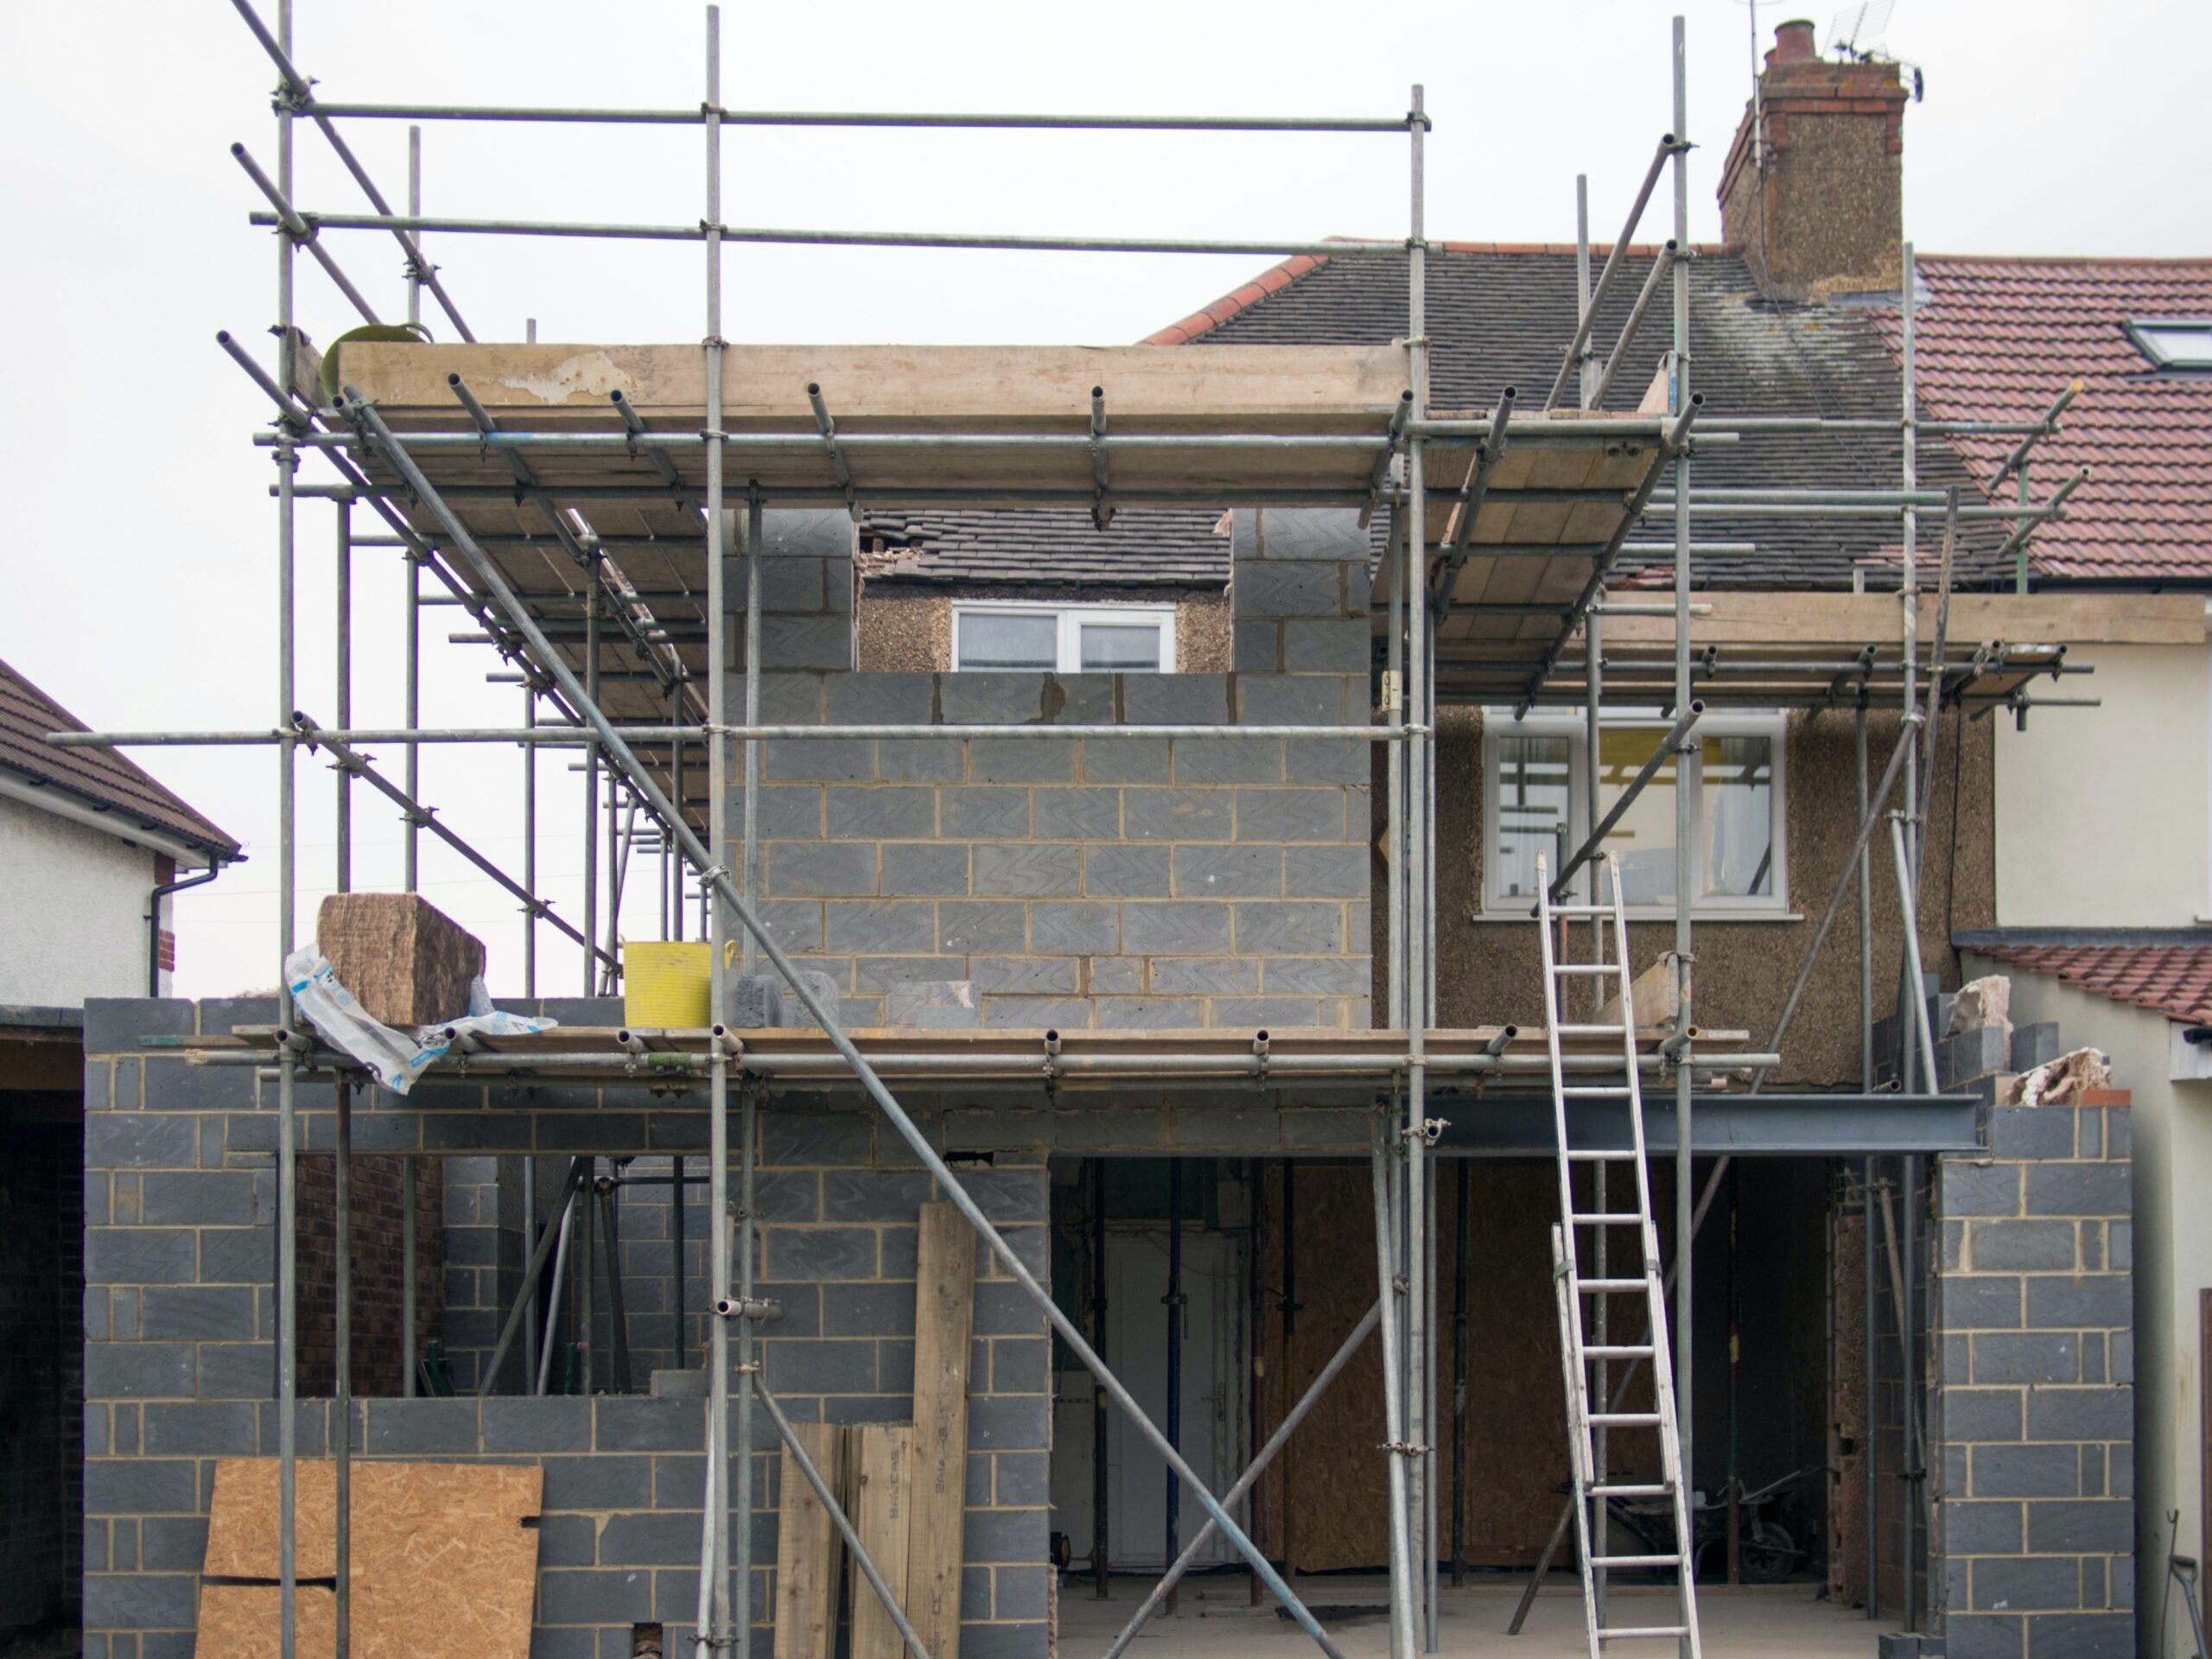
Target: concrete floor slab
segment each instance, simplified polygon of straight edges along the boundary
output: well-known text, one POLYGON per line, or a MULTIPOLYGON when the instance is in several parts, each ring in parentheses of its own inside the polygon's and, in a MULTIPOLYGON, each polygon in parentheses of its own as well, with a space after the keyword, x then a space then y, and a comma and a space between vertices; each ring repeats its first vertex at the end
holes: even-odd
MULTIPOLYGON (((1815 1585, 1707 1588, 1700 1592, 1701 1646, 1708 1659, 1860 1659, 1875 1655, 1878 1632, 1894 1626, 1815 1599, 1815 1585)), ((1154 1620, 1128 1649, 1130 1659, 1302 1659, 1316 1651, 1298 1628, 1270 1610, 1249 1607, 1246 1579, 1241 1573, 1185 1581, 1177 1617, 1154 1620)), ((1440 1593, 1440 1649, 1446 1656, 1511 1656, 1511 1659, 1587 1659, 1580 1592, 1571 1579, 1547 1586, 1519 1637, 1504 1632, 1525 1581, 1500 1577, 1440 1593)), ((1350 1659, 1388 1659, 1387 1583, 1379 1576, 1332 1576, 1303 1580, 1298 1587, 1350 1659), (1337 1610, 1371 1607, 1371 1613, 1348 1614, 1337 1610)), ((1096 1600, 1087 1580, 1071 1579, 1060 1591, 1058 1650, 1063 1659, 1096 1659, 1149 1591, 1148 1580, 1116 1577, 1109 1600, 1096 1600)), ((1649 1606, 1622 1621, 1650 1625, 1669 1622, 1671 1594, 1660 1589, 1622 1588, 1614 1596, 1649 1606)), ((1664 1643, 1628 1643, 1614 1651, 1654 1656, 1668 1652, 1664 1643)))

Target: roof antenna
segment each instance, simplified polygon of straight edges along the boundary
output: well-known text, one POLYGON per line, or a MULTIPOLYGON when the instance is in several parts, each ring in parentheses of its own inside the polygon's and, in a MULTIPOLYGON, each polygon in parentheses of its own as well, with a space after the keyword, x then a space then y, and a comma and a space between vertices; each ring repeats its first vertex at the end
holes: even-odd
POLYGON ((1891 62, 1910 72, 1913 100, 1917 103, 1924 100, 1925 79, 1923 67, 1889 51, 1880 37, 1891 22, 1897 0, 1866 0, 1837 13, 1832 22, 1830 49, 1855 62, 1877 61, 1891 62))

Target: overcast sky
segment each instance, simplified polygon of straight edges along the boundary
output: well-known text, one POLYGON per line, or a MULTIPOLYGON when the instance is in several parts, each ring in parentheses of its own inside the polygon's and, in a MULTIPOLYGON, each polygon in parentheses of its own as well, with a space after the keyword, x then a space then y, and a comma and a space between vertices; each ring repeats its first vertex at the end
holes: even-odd
MULTIPOLYGON (((269 726, 276 716, 269 454, 249 445, 266 405, 213 341, 226 327, 269 355, 273 243, 245 220, 259 199, 226 151, 238 139, 273 168, 270 66, 222 0, 111 0, 104 5, 0 7, 0 114, 12 394, 0 408, 0 444, 16 538, 0 654, 95 728, 269 726)), ((1573 176, 1589 173, 1597 234, 1610 237, 1670 111, 1668 5, 1637 0, 1376 4, 1128 0, 1108 5, 845 3, 725 8, 723 101, 735 107, 1400 115, 1414 80, 1427 84, 1430 232, 1454 239, 1573 241, 1573 176)), ((1926 99, 1906 117, 1906 228, 1929 252, 2212 255, 2204 66, 2212 60, 2212 6, 1900 0, 1881 40, 1926 73, 1926 99)), ((1405 234, 1408 197, 1403 137, 736 130, 725 140, 725 219, 749 225, 1281 238, 1405 234)), ((1262 259, 742 248, 727 257, 725 333, 737 341, 1128 342, 1246 280, 1262 259)), ((295 59, 332 99, 680 106, 702 97, 703 10, 675 1, 299 0, 295 59)), ((425 132, 425 209, 431 213, 690 223, 702 217, 699 130, 446 125, 425 132)), ((479 338, 572 340, 696 340, 703 330, 698 248, 446 237, 431 251, 479 338)), ((275 983, 276 826, 272 753, 162 749, 137 758, 248 846, 250 862, 179 903, 181 992, 214 995, 275 983)), ((1716 239, 1718 165, 1749 93, 1751 15, 1738 0, 1688 0, 1693 238, 1716 239)), ((518 760, 511 750, 428 753, 424 793, 493 858, 519 868, 518 760)), ((399 724, 399 560, 387 549, 356 555, 356 723, 399 724)), ((300 512, 300 705, 331 720, 333 509, 312 503, 300 512)), ((521 694, 485 683, 489 652, 443 643, 453 613, 429 612, 423 713, 429 725, 511 721, 521 694)), ((519 926, 510 901, 426 841, 423 891, 488 941, 496 990, 520 989, 519 926)), ((540 870, 563 912, 579 912, 580 788, 563 760, 542 762, 540 870)), ((302 766, 302 933, 331 876, 330 773, 302 766)), ((397 250, 382 233, 330 233, 337 257, 387 317, 404 314, 397 250)), ((365 793, 356 807, 355 885, 397 886, 399 826, 365 793)), ((298 200, 310 208, 365 208, 318 136, 301 128, 298 200)), ((352 141, 395 201, 405 190, 404 126, 358 122, 352 141)), ((319 270, 300 260, 301 321, 320 340, 354 321, 319 270)), ((540 991, 576 989, 578 959, 546 939, 540 991)), ((628 930, 656 936, 649 875, 628 930)), ((1795 12, 1761 4, 1759 34, 1795 12)), ((1664 193, 1643 231, 1666 234, 1664 193)))

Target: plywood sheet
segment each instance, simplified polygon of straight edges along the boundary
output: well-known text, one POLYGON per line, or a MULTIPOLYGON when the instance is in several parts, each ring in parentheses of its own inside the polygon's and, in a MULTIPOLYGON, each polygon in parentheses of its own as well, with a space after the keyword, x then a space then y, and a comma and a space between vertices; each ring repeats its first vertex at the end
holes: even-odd
MULTIPOLYGON (((829 1510, 820 1503, 788 1446, 782 1451, 775 1598, 775 1640, 779 1659, 830 1659, 836 1632, 842 1546, 829 1510)), ((838 1424, 795 1424, 794 1434, 833 1493, 843 1486, 845 1432, 838 1424)))
MULTIPOLYGON (((537 1532, 524 1522, 540 1512, 543 1472, 536 1466, 357 1462, 352 1470, 352 1650, 361 1659, 409 1659, 415 1656, 524 1656, 528 1653, 537 1557, 537 1532)), ((265 1636, 274 1651, 279 1567, 277 1464, 273 1459, 219 1459, 203 1573, 208 1579, 257 1581, 206 1586, 209 1592, 245 1589, 266 1595, 216 1595, 213 1633, 203 1613, 202 1653, 229 1652, 207 1643, 233 1639, 245 1619, 266 1618, 265 1636)), ((298 1465, 296 1572, 301 1580, 335 1579, 334 1465, 316 1460, 298 1465)), ((308 1652, 304 1622, 300 1650, 308 1652)))
POLYGON ((914 1395, 916 1467, 910 1514, 906 1611, 931 1659, 958 1659, 968 1433, 970 1341, 973 1325, 975 1234, 951 1204, 934 1203, 920 1206, 917 1294, 917 1329, 914 1395))
MULTIPOLYGON (((914 1430, 912 1425, 861 1424, 849 1430, 848 1465, 855 1478, 855 1499, 851 1516, 861 1545, 893 1594, 903 1596, 907 1577, 912 1488, 914 1463, 914 1430)), ((855 1571, 853 1592, 851 1659, 899 1659, 904 1646, 899 1632, 874 1592, 855 1571)))

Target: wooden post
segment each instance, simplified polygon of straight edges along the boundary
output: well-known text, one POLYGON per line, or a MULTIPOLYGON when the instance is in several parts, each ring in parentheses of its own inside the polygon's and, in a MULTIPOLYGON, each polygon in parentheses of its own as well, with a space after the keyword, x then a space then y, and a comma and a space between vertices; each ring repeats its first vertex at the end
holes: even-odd
MULTIPOLYGON (((818 1501, 789 1448, 782 1453, 776 1593, 776 1637, 779 1659, 831 1659, 836 1640, 842 1548, 830 1514, 818 1501)), ((795 1434, 833 1492, 842 1485, 844 1433, 841 1426, 824 1424, 795 1424, 795 1434)))
MULTIPOLYGON (((907 1580, 911 1492, 914 1464, 915 1430, 911 1425, 862 1424, 850 1429, 848 1452, 856 1497, 851 1516, 861 1546, 894 1593, 902 1593, 907 1580)), ((853 1596, 851 1659, 899 1659, 904 1644, 896 1627, 864 1579, 856 1576, 853 1596)))
MULTIPOLYGON (((951 1204, 931 1203, 919 1207, 914 1402, 915 1463, 906 1573, 908 1618, 932 1659, 958 1659, 968 1438, 969 1374, 973 1316, 976 1236, 967 1222, 951 1204)), ((788 1659, 779 1640, 779 1659, 788 1659)))

